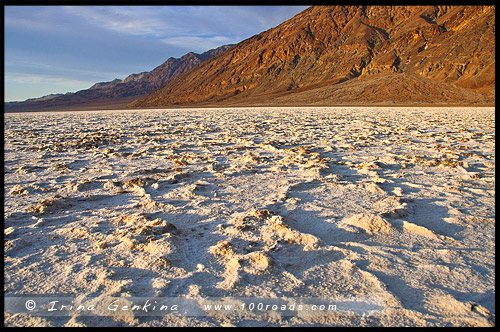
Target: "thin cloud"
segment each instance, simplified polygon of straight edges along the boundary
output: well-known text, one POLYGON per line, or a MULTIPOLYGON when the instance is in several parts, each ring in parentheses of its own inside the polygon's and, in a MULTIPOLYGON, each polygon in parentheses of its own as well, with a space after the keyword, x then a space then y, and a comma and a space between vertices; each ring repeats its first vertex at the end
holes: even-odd
POLYGON ((161 36, 172 27, 156 13, 152 10, 146 7, 111 7, 77 6, 63 6, 65 12, 71 15, 77 16, 93 25, 119 32, 134 35, 144 35, 161 36))
POLYGON ((162 39, 163 42, 167 44, 189 49, 195 52, 202 52, 219 47, 219 46, 227 44, 231 44, 233 42, 229 38, 222 36, 209 37, 187 36, 181 36, 175 37, 162 39))
POLYGON ((143 6, 82 6, 64 6, 64 11, 68 14, 81 18, 92 25, 131 35, 148 35, 159 39, 172 38, 179 38, 187 35, 200 37, 209 31, 211 35, 216 35, 230 39, 238 38, 242 39, 277 25, 290 16, 290 12, 298 12, 308 7, 305 6, 297 7, 290 7, 226 6, 156 6, 151 7, 143 6))
POLYGON ((68 87, 75 86, 90 85, 96 82, 87 81, 87 80, 70 79, 66 77, 51 76, 45 75, 32 75, 24 73, 5 73, 5 81, 6 83, 10 82, 22 84, 35 84, 46 83, 55 84, 68 87))
POLYGON ((131 73, 109 72, 98 70, 93 70, 88 68, 63 65, 64 64, 46 63, 43 62, 39 59, 27 58, 20 56, 19 57, 5 61, 5 67, 15 69, 5 73, 9 73, 18 77, 21 77, 23 72, 28 77, 52 77, 56 76, 65 77, 80 77, 80 81, 98 80, 104 77, 111 77, 115 78, 124 77, 131 73))

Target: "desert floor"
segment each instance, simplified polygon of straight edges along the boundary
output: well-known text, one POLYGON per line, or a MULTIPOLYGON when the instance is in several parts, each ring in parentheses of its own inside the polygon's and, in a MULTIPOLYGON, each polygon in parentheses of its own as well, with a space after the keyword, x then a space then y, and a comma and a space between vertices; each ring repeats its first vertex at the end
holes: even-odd
POLYGON ((149 318, 133 312, 112 316, 87 316, 76 313, 53 317, 6 311, 4 323, 8 326, 431 326, 495 326, 495 121, 494 108, 347 108, 277 108, 203 109, 4 114, 4 157, 4 264, 5 296, 60 295, 87 298, 166 297, 202 301, 215 298, 316 298, 334 302, 340 299, 371 299, 379 302, 379 309, 365 314, 349 310, 319 313, 283 315, 279 311, 214 313, 199 315, 166 314, 149 318))

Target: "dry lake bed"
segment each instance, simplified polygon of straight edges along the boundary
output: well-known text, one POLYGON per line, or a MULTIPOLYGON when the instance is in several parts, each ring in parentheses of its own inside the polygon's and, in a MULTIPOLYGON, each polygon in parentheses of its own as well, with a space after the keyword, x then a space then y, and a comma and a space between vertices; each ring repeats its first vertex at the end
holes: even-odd
POLYGON ((495 326, 495 108, 440 108, 396 107, 376 108, 248 108, 4 114, 4 144, 4 297, 22 299, 25 310, 6 307, 4 322, 6 326, 495 326), (135 299, 179 301, 178 308, 188 300, 204 309, 194 313, 161 311, 147 316, 143 307, 132 310, 135 299), (61 308, 61 302, 52 302, 51 314, 31 310, 45 297, 72 298, 81 308, 61 308), (129 300, 127 309, 109 310, 108 298, 129 300), (216 310, 204 307, 203 303, 233 303, 233 310, 216 310), (308 301, 324 303, 315 309, 308 301))

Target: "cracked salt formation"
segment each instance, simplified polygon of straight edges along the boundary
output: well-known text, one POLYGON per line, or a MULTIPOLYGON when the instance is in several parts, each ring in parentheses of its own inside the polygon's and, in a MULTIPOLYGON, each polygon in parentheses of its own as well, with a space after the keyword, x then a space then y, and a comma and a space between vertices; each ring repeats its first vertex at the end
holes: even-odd
POLYGON ((493 108, 273 108, 165 110, 5 114, 4 203, 5 295, 54 293, 102 298, 106 296, 213 297, 365 297, 382 299, 382 313, 364 317, 348 312, 321 315, 226 317, 215 314, 202 317, 108 317, 96 319, 83 316, 45 318, 5 314, 5 325, 52 326, 161 326, 221 326, 225 324, 259 326, 495 326, 494 278, 495 228, 495 117, 493 108))

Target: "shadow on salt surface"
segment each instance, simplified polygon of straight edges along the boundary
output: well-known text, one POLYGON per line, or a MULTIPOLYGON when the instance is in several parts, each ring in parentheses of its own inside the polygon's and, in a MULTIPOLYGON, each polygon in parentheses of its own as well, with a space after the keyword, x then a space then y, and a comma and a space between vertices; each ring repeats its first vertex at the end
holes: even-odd
POLYGON ((112 173, 112 174, 103 175, 95 177, 91 180, 95 181, 106 180, 118 179, 118 174, 116 174, 112 173))
POLYGON ((354 233, 337 227, 338 221, 334 223, 330 221, 325 221, 332 218, 321 217, 317 211, 307 211, 299 207, 297 207, 293 210, 284 211, 280 212, 286 220, 288 224, 301 233, 305 233, 313 235, 320 239, 325 245, 337 245, 341 242, 360 241, 367 239, 371 237, 369 234, 361 233, 354 233))
POLYGON ((432 231, 437 234, 447 236, 459 240, 464 239, 458 234, 467 227, 446 222, 444 218, 450 217, 448 212, 448 208, 437 204, 440 201, 446 201, 443 199, 414 199, 412 203, 413 211, 406 219, 411 222, 420 226, 422 226, 432 231))
POLYGON ((176 267, 181 268, 189 272, 197 270, 197 264, 213 260, 213 256, 209 252, 209 248, 225 238, 216 233, 218 225, 226 223, 226 221, 218 220, 210 221, 206 221, 206 216, 189 213, 185 208, 182 212, 176 213, 169 213, 159 212, 151 214, 150 217, 155 218, 160 218, 170 223, 176 227, 176 235, 172 238, 173 244, 177 247, 175 251, 165 257, 176 267))
POLYGON ((300 192, 300 197, 303 198, 307 198, 307 201, 312 201, 316 200, 316 197, 312 196, 312 195, 305 192, 306 191, 310 191, 324 185, 321 181, 315 179, 310 181, 305 182, 301 182, 290 186, 287 190, 287 196, 291 197, 295 196, 299 196, 298 195, 297 191, 300 192))
POLYGON ((16 174, 31 173, 40 172, 45 170, 49 167, 43 166, 33 165, 33 166, 24 164, 26 165, 19 166, 19 160, 14 160, 10 162, 4 160, 4 172, 7 173, 18 173, 16 174), (6 166, 10 163, 15 166, 10 169, 6 166))
POLYGON ((215 269, 213 265, 209 271, 194 271, 186 276, 181 278, 175 278, 171 279, 167 287, 161 290, 161 296, 176 296, 188 294, 194 284, 200 296, 209 297, 221 297, 227 295, 227 291, 222 289, 216 288, 216 284, 223 280, 223 277, 215 275, 224 272, 224 267, 221 265, 220 271, 215 269))
MULTIPOLYGON (((339 251, 325 251, 321 249, 312 251, 304 251, 301 245, 282 243, 281 249, 276 250, 268 253, 278 268, 288 272, 292 272, 294 275, 299 276, 310 268, 314 268, 319 265, 324 265, 344 259, 346 255, 339 251)), ((301 284, 303 285, 290 291, 280 290, 283 295, 288 295, 293 296, 302 289, 307 289, 307 284, 301 284)), ((277 243, 280 244, 281 241, 277 243)))
POLYGON ((423 307, 423 302, 427 296, 424 290, 419 289, 409 286, 408 282, 404 280, 399 276, 395 276, 376 270, 372 270, 367 268, 368 262, 364 264, 356 261, 356 265, 374 275, 382 282, 386 285, 386 290, 395 296, 400 303, 402 303, 404 308, 408 310, 413 310, 422 311, 423 307))
MULTIPOLYGON (((116 294, 105 294, 111 296, 120 294, 121 293, 126 293, 132 296, 139 296, 143 297, 148 296, 155 296, 155 287, 153 287, 153 282, 154 278, 161 276, 152 269, 144 269, 133 267, 109 266, 102 266, 111 272, 107 279, 111 281, 124 281, 125 283, 117 290, 116 294)), ((91 294, 88 296, 97 296, 101 295, 103 290, 101 285, 95 292, 95 294, 91 294)), ((91 264, 95 266, 99 266, 102 257, 99 257, 91 264)))
MULTIPOLYGON (((457 291, 456 289, 443 286, 444 285, 436 285, 436 288, 440 289, 447 293, 452 295, 456 299, 461 302, 473 304, 481 303, 486 309, 495 314, 495 296, 494 292, 465 292, 457 291)), ((481 270, 478 270, 478 273, 481 273, 481 270)), ((474 266, 475 269, 478 266, 474 266)), ((471 311, 473 310, 471 306, 471 311)))
POLYGON ((47 208, 44 210, 34 209, 28 212, 16 213, 11 215, 7 219, 6 225, 21 226, 31 223, 30 228, 36 227, 41 233, 49 226, 67 225, 68 222, 76 222, 82 217, 86 217, 103 208, 111 208, 117 211, 121 209, 130 209, 132 205, 137 204, 136 197, 131 195, 107 195, 100 194, 74 197, 61 197, 49 202, 47 200, 40 202, 35 206, 42 206, 47 208), (44 222, 40 225, 35 225, 35 221, 36 217, 43 218, 44 222))
POLYGON ((136 194, 125 192, 127 193, 121 194, 111 195, 105 194, 101 194, 85 196, 81 196, 70 199, 77 203, 81 205, 82 208, 93 210, 97 210, 101 208, 113 208, 111 209, 129 208, 133 207, 134 204, 138 202, 136 194))
POLYGON ((381 271, 368 268, 370 262, 364 261, 360 262, 356 261, 356 265, 372 274, 385 284, 385 289, 393 295, 401 303, 405 310, 410 310, 430 315, 427 319, 430 323, 438 326, 442 326, 442 318, 440 317, 443 313, 448 313, 460 323, 459 326, 476 326, 470 322, 478 319, 483 320, 494 320, 494 313, 495 309, 493 293, 473 292, 461 292, 434 282, 429 281, 425 282, 418 288, 410 286, 410 284, 399 276, 391 275, 381 271), (453 311, 450 310, 450 301, 452 304, 453 311), (481 302, 483 306, 476 304, 481 302), (480 307, 475 310, 475 306, 480 307), (437 319, 433 318, 435 314, 437 319))
POLYGON ((359 180, 361 180, 365 178, 366 177, 360 174, 359 174, 357 170, 347 166, 336 164, 335 164, 326 169, 322 169, 321 171, 322 175, 327 176, 325 175, 332 174, 336 175, 340 178, 340 182, 344 180, 349 182, 350 183, 355 183, 359 180))

